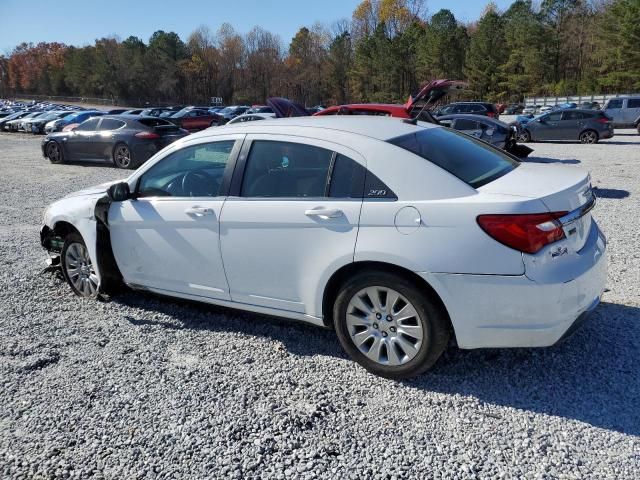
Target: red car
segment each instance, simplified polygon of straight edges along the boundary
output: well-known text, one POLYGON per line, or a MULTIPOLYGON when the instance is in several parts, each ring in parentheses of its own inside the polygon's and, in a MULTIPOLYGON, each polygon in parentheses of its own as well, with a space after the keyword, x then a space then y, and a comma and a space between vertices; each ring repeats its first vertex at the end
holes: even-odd
POLYGON ((465 88, 466 84, 463 82, 448 80, 434 80, 430 82, 414 97, 410 96, 408 100, 405 104, 376 104, 372 103, 362 104, 354 104, 342 105, 330 107, 314 114, 314 116, 333 115, 374 115, 389 116, 401 118, 412 118, 417 116, 421 110, 417 103, 423 100, 427 104, 433 103, 447 94, 453 91, 465 88))
POLYGON ((205 129, 211 126, 217 125, 217 118, 210 112, 208 110, 196 108, 191 108, 187 107, 166 118, 168 120, 182 128, 191 132, 205 129))

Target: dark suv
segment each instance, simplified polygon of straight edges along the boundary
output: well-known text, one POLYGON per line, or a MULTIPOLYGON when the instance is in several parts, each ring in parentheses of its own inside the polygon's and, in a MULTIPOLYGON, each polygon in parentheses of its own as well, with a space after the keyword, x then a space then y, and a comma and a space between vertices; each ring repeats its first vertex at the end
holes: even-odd
POLYGON ((438 117, 441 116, 455 114, 471 114, 488 116, 497 120, 499 116, 498 110, 494 104, 485 102, 456 102, 454 103, 448 104, 441 107, 434 112, 434 116, 438 117))

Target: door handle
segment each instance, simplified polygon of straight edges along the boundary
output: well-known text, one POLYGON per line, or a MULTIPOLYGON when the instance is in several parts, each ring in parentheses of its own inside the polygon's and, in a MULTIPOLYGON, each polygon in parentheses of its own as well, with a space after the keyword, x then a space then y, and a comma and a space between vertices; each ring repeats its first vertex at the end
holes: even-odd
POLYGON ((195 206, 186 209, 185 212, 186 213, 190 215, 193 215, 201 217, 207 215, 213 215, 214 213, 213 209, 204 207, 195 206))
POLYGON ((313 209, 305 210, 305 215, 311 217, 318 217, 323 219, 336 218, 343 216, 343 212, 338 209, 334 209, 317 208, 313 209))

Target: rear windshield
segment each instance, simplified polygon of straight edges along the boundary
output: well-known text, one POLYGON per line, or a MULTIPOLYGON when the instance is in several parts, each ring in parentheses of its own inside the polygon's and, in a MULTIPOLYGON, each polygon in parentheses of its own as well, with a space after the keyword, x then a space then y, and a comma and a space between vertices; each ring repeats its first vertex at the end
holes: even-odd
POLYGON ((499 150, 481 141, 459 132, 443 128, 429 128, 391 139, 388 142, 411 152, 433 163, 454 175, 474 188, 478 188, 510 172, 518 166, 518 162, 499 150))

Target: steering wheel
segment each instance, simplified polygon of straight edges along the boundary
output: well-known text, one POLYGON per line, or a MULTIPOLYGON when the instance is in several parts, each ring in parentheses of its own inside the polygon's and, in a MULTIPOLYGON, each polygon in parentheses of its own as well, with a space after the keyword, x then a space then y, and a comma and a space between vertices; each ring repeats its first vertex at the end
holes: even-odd
POLYGON ((195 197, 198 196, 215 196, 219 188, 218 180, 204 170, 193 170, 195 171, 190 171, 184 174, 182 179, 181 186, 183 195, 195 197))

